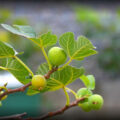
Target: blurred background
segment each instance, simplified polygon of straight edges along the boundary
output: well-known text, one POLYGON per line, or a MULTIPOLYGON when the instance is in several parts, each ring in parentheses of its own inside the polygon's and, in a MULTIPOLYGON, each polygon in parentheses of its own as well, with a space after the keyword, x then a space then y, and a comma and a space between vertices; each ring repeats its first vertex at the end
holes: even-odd
MULTIPOLYGON (((89 57, 82 62, 74 61, 71 64, 78 67, 84 66, 86 70, 86 74, 93 74, 96 79, 96 88, 94 92, 102 95, 104 99, 104 104, 103 108, 99 111, 93 111, 88 113, 84 112, 78 107, 73 108, 67 111, 62 115, 51 118, 56 120, 69 119, 75 120, 80 119, 108 118, 120 118, 119 112, 120 110, 120 47, 120 2, 94 1, 79 1, 77 0, 53 2, 55 1, 41 1, 37 0, 31 1, 16 1, 18 0, 10 1, 0 1, 0 23, 14 24, 23 25, 31 25, 39 35, 50 30, 54 33, 59 37, 62 33, 70 31, 74 33, 76 38, 81 35, 88 37, 97 48, 98 54, 94 56, 89 57)), ((65 103, 65 97, 63 91, 59 90, 60 91, 51 92, 43 94, 32 96, 26 96, 25 93, 18 93, 9 95, 7 100, 3 101, 3 105, 0 109, 0 116, 9 115, 18 113, 27 112, 29 116, 37 116, 45 114, 46 112, 53 111, 62 107, 65 103)), ((9 43, 19 52, 24 51, 24 54, 19 57, 35 72, 37 68, 41 63, 45 61, 40 49, 34 44, 30 41, 24 38, 10 33, 0 27, 0 40, 9 43)), ((23 85, 17 81, 12 75, 4 71, 0 71, 0 85, 4 85, 4 83, 8 82, 8 88, 14 88, 23 85)), ((77 80, 72 84, 68 86, 76 91, 80 88, 85 86, 79 81, 81 80, 77 80)), ((71 100, 74 100, 74 96, 70 94, 71 100)), ((0 60, 0 64, 3 64, 2 60, 0 60)))

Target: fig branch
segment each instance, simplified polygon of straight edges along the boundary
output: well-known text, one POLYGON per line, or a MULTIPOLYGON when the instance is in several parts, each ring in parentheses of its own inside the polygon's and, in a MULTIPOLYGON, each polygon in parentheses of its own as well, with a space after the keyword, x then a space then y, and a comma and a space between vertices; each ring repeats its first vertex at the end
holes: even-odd
POLYGON ((50 112, 47 114, 37 118, 27 118, 27 120, 34 120, 32 119, 37 120, 44 120, 51 117, 62 114, 67 110, 70 108, 77 106, 79 102, 84 100, 86 97, 81 97, 83 98, 80 98, 74 101, 68 105, 66 105, 62 108, 54 112, 50 112))
MULTIPOLYGON (((78 105, 79 102, 84 100, 86 97, 81 97, 83 98, 80 98, 74 101, 68 105, 66 105, 60 109, 54 112, 50 112, 45 115, 41 116, 42 117, 32 118, 27 118, 24 120, 44 120, 51 117, 55 117, 54 116, 62 114, 67 110, 78 105)), ((22 120, 22 117, 28 114, 26 113, 21 113, 23 114, 12 115, 10 116, 0 117, 0 120, 5 120, 14 119, 18 119, 22 120)))
MULTIPOLYGON (((1 99, 1 98, 5 96, 6 95, 18 92, 24 92, 30 85, 31 87, 31 82, 29 82, 29 83, 21 87, 13 89, 8 89, 3 93, 0 95, 0 101, 1 99)), ((53 70, 48 71, 48 73, 43 76, 47 79, 49 79, 50 75, 54 72, 57 71, 58 68, 56 67, 54 68, 51 69, 53 70)))
POLYGON ((13 89, 7 89, 7 91, 6 91, 2 94, 0 95, 0 99, 6 95, 11 94, 17 92, 21 92, 25 91, 25 89, 29 87, 31 84, 31 82, 19 88, 13 89))
POLYGON ((20 120, 21 120, 23 116, 27 115, 27 113, 20 113, 22 114, 17 114, 9 116, 0 117, 0 120, 17 120, 15 119, 20 120))
POLYGON ((52 67, 52 66, 49 60, 45 50, 44 47, 41 47, 41 49, 46 60, 49 66, 50 71, 52 67))

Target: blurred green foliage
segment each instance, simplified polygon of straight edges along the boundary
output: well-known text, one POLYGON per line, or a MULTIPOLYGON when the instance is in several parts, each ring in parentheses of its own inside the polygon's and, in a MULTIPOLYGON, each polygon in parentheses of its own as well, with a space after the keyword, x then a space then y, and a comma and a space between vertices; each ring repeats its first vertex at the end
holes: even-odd
MULTIPOLYGON (((2 41, 12 44, 10 45, 14 45, 14 46, 18 51, 21 50, 25 50, 26 52, 26 53, 22 55, 22 59, 25 60, 29 57, 30 53, 30 52, 34 51, 31 46, 32 44, 26 40, 23 40, 26 38, 22 38, 16 35, 14 35, 9 32, 2 29, 0 29, 0 41, 2 41)), ((7 23, 12 24, 25 25, 29 24, 27 19, 24 17, 15 17, 10 10, 4 9, 0 9, 0 23, 7 23)))
POLYGON ((77 21, 80 25, 82 32, 82 34, 86 36, 91 39, 96 40, 98 41, 95 41, 99 43, 102 45, 97 48, 101 47, 103 48, 99 50, 100 52, 98 56, 98 62, 100 67, 107 71, 111 72, 114 76, 119 74, 120 68, 120 52, 119 54, 120 48, 120 23, 119 25, 120 19, 120 9, 118 9, 115 11, 97 10, 87 7, 80 6, 75 9, 76 19, 77 21))
MULTIPOLYGON (((3 102, 4 106, 1 107, 0 111, 0 115, 7 115, 20 113, 26 111, 28 114, 28 116, 38 116, 41 110, 40 105, 41 107, 41 100, 42 96, 38 95, 31 97, 33 96, 26 96, 25 94, 26 92, 22 93, 17 93, 13 95, 11 95, 3 102), (8 109, 11 112, 7 112, 8 109), (33 103, 35 104, 30 104, 33 103)), ((27 62, 27 61, 31 55, 32 54, 37 51, 39 50, 37 46, 32 44, 32 42, 31 42, 25 38, 11 33, 5 30, 1 27, 0 28, 0 41, 2 41, 11 44, 18 52, 21 51, 25 51, 25 53, 19 56, 26 64, 27 62)), ((0 24, 3 23, 13 24, 22 25, 26 25, 30 24, 28 20, 23 16, 18 17, 13 14, 10 10, 4 9, 0 9, 0 24)), ((5 58, 4 58, 0 60, 0 65, 4 66, 6 64, 5 62, 5 58)), ((38 27, 38 31, 41 29, 42 32, 42 28, 39 26, 41 25, 35 25, 38 27)), ((1 70, 0 70, 0 72, 5 72, 1 70)), ((43 30, 46 31, 47 29, 47 28, 43 30)))
POLYGON ((0 12, 0 23, 5 22, 6 22, 7 19, 11 16, 11 12, 9 10, 5 9, 1 9, 0 12))
MULTIPOLYGON (((8 43, 12 45, 18 52, 21 51, 27 51, 24 54, 20 55, 20 57, 24 62, 28 62, 27 61, 31 55, 32 54, 40 49, 35 45, 31 44, 33 43, 27 40, 26 39, 26 38, 18 36, 19 35, 12 34, 9 32, 2 29, 2 26, 0 29, 0 41, 3 41, 8 43)), ((0 24, 2 23, 13 24, 22 25, 26 25, 30 24, 31 21, 27 21, 29 20, 24 16, 15 16, 15 14, 11 13, 13 12, 7 9, 0 9, 0 24)), ((39 34, 43 33, 41 32, 43 31, 45 32, 49 29, 46 27, 45 29, 42 23, 42 27, 41 24, 37 24, 36 27, 37 30, 40 31, 41 31, 39 34)), ((2 64, 1 60, 0 63, 1 64, 2 64)))

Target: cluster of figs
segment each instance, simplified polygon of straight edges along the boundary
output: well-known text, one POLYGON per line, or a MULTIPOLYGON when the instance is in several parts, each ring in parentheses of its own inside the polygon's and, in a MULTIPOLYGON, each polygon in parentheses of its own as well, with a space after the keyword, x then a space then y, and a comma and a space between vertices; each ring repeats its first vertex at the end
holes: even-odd
MULTIPOLYGON (((101 96, 97 94, 93 94, 92 91, 86 88, 82 88, 78 90, 77 93, 77 97, 79 98, 86 97, 83 101, 79 102, 78 107, 79 105, 82 109, 84 111, 88 112, 92 110, 97 110, 101 109, 102 106, 104 101, 103 100, 102 96, 101 96)), ((48 58, 50 62, 53 67, 56 66, 58 66, 65 63, 67 59, 67 55, 63 49, 59 47, 52 47, 48 52, 48 58)), ((37 89, 41 90, 45 88, 46 84, 46 80, 44 76, 42 75, 34 75, 32 79, 32 86, 37 89)))

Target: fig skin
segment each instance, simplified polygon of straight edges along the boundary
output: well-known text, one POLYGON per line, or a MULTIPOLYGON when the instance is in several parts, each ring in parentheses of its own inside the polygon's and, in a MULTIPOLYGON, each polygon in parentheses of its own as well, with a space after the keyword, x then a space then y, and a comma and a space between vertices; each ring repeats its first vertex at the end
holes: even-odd
POLYGON ((67 59, 67 55, 63 49, 59 47, 53 47, 49 50, 48 55, 48 56, 50 63, 54 66, 58 66, 65 63, 67 59))
POLYGON ((91 94, 92 96, 92 91, 91 91, 86 88, 82 88, 78 90, 77 93, 78 98, 82 97, 86 95, 90 96, 91 94))
POLYGON ((32 79, 32 86, 36 89, 41 90, 45 88, 46 84, 46 80, 44 76, 42 75, 34 75, 32 79))
POLYGON ((87 102, 85 102, 80 105, 83 111, 88 112, 90 112, 92 109, 89 103, 87 102))
POLYGON ((88 98, 88 102, 92 108, 92 109, 97 110, 101 109, 103 105, 104 101, 102 97, 103 96, 97 95, 99 94, 95 94, 93 95, 88 98))

